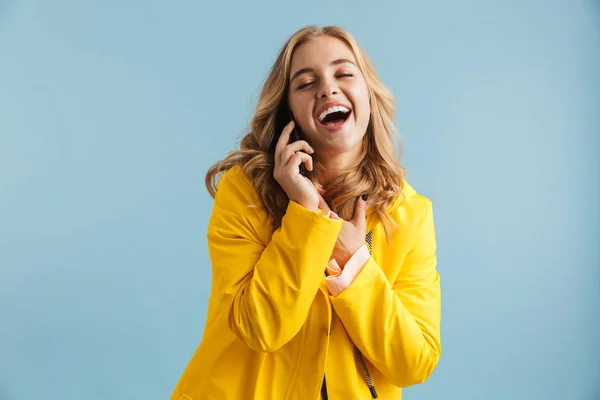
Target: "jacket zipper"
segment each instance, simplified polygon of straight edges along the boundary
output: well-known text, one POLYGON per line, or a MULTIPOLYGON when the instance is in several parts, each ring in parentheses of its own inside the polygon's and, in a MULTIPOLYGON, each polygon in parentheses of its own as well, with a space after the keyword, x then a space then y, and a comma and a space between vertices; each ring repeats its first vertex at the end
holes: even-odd
MULTIPOLYGON (((360 351, 355 344, 355 352, 362 368, 365 376, 365 378, 373 399, 377 399, 378 397, 365 361, 363 355, 360 351)), ((373 246, 373 240, 372 242, 373 235, 373 231, 371 228, 367 233, 365 239, 369 250, 369 254, 372 254, 373 246)))
POLYGON ((373 384, 372 381, 370 374, 363 356, 359 349, 355 346, 355 352, 364 373, 367 384, 371 393, 371 395, 373 399, 377 399, 378 397, 377 393, 373 384))
POLYGON ((328 395, 327 391, 326 380, 325 376, 324 376, 321 388, 321 399, 324 400, 328 400, 328 395))
MULTIPOLYGON (((377 393, 374 386, 368 369, 363 355, 360 351, 355 344, 355 351, 360 365, 364 374, 365 379, 369 388, 371 395, 373 399, 377 399, 378 397, 377 393)), ((328 400, 328 396, 326 382, 326 378, 324 375, 321 390, 321 400, 328 400)), ((371 229, 366 236, 366 241, 369 249, 369 253, 372 253, 372 236, 373 232, 371 229)), ((325 275, 328 276, 327 270, 325 270, 325 275)))
MULTIPOLYGON (((376 390, 372 382, 370 374, 363 356, 359 349, 355 345, 355 351, 358 359, 366 380, 368 386, 373 399, 377 399, 378 397, 376 390)), ((328 397, 326 381, 326 377, 324 376, 321 388, 321 400, 328 400, 328 397)))

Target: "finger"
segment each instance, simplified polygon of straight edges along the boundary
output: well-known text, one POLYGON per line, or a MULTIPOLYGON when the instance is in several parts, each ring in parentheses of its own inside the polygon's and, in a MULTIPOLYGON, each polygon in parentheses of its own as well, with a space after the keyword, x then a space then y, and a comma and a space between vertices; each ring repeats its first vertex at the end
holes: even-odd
POLYGON ((314 149, 304 140, 299 140, 288 145, 285 150, 286 151, 290 150, 294 152, 300 151, 304 151, 306 153, 310 154, 314 153, 314 149))
POLYGON ((353 223, 355 226, 359 226, 356 224, 360 224, 365 223, 366 219, 366 201, 368 197, 368 194, 364 194, 357 199, 353 219, 353 223))
POLYGON ((293 166, 299 167, 303 162, 309 172, 313 170, 313 161, 311 156, 305 153, 299 151, 299 152, 294 153, 287 165, 288 166, 295 165, 293 166))
POLYGON ((304 152, 310 154, 314 153, 314 149, 305 141, 299 141, 290 144, 286 146, 282 153, 280 157, 280 161, 282 165, 287 165, 296 152, 304 150, 304 152))
POLYGON ((290 135, 294 128, 295 123, 292 119, 283 129, 276 145, 275 152, 275 161, 276 163, 281 161, 281 156, 284 150, 288 144, 290 139, 290 135))

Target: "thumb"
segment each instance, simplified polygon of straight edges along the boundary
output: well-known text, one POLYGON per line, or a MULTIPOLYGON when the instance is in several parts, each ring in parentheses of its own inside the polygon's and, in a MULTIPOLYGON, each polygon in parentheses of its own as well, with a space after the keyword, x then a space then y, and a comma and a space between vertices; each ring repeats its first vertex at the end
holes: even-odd
POLYGON ((356 202, 355 210, 353 220, 355 226, 358 223, 365 223, 366 219, 366 201, 368 197, 368 194, 364 194, 358 198, 356 202))

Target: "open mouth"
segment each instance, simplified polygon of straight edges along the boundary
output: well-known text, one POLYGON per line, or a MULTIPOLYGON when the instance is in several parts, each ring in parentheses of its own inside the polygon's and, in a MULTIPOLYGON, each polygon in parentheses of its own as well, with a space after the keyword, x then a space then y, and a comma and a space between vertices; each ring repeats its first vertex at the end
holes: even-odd
POLYGON ((346 122, 349 117, 352 111, 346 107, 342 106, 332 106, 322 112, 318 117, 319 122, 323 125, 329 127, 333 127, 338 126, 346 122))

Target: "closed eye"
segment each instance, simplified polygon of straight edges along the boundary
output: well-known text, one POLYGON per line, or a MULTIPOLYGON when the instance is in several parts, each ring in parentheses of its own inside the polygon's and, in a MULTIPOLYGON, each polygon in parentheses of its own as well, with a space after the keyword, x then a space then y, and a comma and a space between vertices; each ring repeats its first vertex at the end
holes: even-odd
POLYGON ((313 83, 311 80, 310 82, 306 82, 301 84, 296 88, 300 90, 305 88, 312 84, 313 83))
MULTIPOLYGON (((301 90, 306 88, 314 83, 314 81, 307 81, 309 82, 305 82, 297 86, 297 90, 301 90)), ((355 75, 351 73, 340 73, 342 74, 338 74, 337 76, 338 80, 340 78, 352 77, 355 75)))

